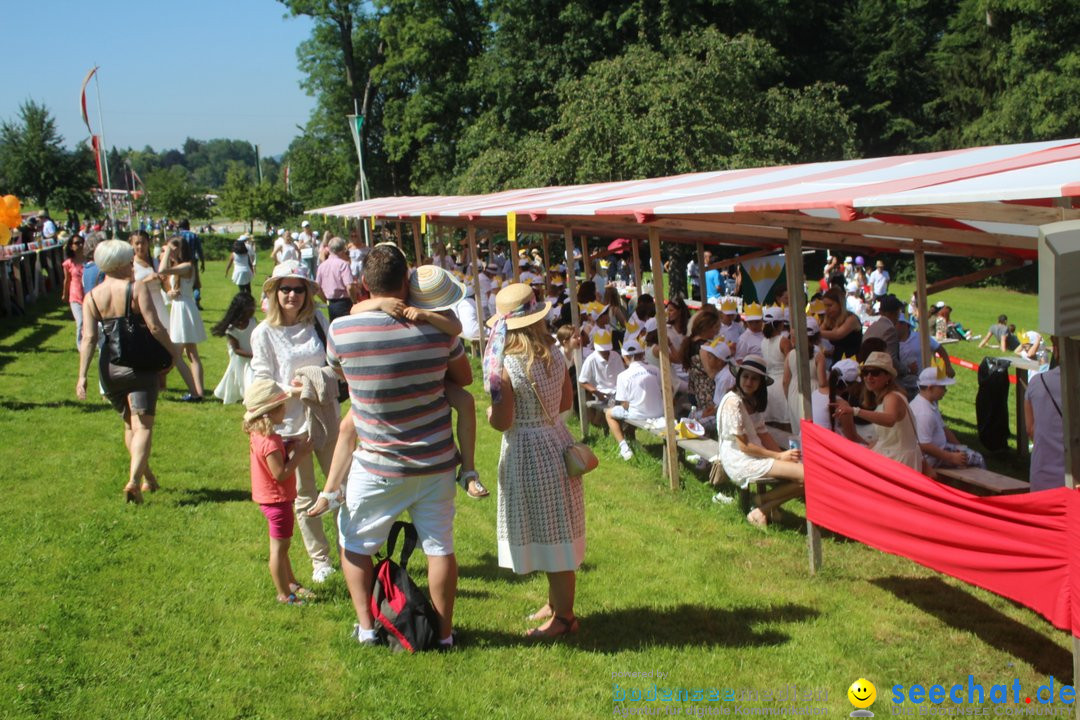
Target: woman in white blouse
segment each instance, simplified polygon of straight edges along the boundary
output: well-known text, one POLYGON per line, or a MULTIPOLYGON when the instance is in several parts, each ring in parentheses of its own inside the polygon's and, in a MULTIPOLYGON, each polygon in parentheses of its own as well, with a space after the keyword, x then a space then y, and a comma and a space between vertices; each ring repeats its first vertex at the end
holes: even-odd
MULTIPOLYGON (((308 277, 306 269, 296 259, 279 263, 263 286, 267 301, 267 316, 251 334, 252 354, 251 367, 254 377, 273 380, 285 389, 294 385, 296 370, 308 367, 320 367, 326 363, 325 334, 327 323, 325 317, 316 310, 313 298, 318 286, 308 277)), ((296 468, 297 495, 294 505, 297 521, 308 553, 313 563, 313 582, 320 583, 334 572, 329 555, 329 544, 320 518, 309 517, 305 511, 314 504, 318 497, 312 457, 309 453, 296 468)), ((307 439, 308 427, 302 402, 294 395, 287 401, 285 419, 277 430, 286 442, 301 442, 307 439)), ((336 437, 313 451, 325 475, 329 471, 336 437)))

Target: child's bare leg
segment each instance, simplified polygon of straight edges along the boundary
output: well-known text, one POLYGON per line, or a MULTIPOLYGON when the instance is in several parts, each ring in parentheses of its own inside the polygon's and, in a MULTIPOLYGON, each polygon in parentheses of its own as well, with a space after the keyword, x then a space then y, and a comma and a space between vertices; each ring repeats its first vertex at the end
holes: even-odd
POLYGON ((268 565, 277 593, 278 600, 282 602, 286 601, 291 593, 290 586, 290 580, 294 580, 288 555, 290 538, 276 538, 270 537, 270 553, 268 565))
POLYGON ((475 405, 475 401, 472 395, 459 385, 448 381, 445 385, 445 391, 448 402, 455 412, 457 417, 456 428, 457 439, 461 456, 462 472, 475 470, 475 450, 477 431, 475 405))

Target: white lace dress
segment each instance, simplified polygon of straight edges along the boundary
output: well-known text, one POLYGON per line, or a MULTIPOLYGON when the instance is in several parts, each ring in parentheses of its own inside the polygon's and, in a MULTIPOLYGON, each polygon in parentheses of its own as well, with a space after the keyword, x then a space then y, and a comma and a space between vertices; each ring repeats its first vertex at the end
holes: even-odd
POLYGON ((580 477, 567 477, 562 453, 574 441, 557 413, 567 372, 562 353, 554 352, 552 362, 546 367, 538 363, 526 374, 523 358, 513 355, 506 355, 504 364, 514 391, 515 413, 513 425, 504 433, 499 464, 497 526, 499 565, 520 574, 536 571, 554 572, 576 570, 582 562, 585 549, 585 517, 582 481, 580 477), (538 404, 538 393, 546 411, 538 404))
MULTIPOLYGON (((214 390, 214 395, 225 404, 242 402, 244 393, 253 378, 253 371, 251 367, 251 358, 237 355, 230 342, 228 349, 229 362, 224 375, 214 390)), ((251 337, 257 324, 253 319, 249 319, 246 327, 240 328, 230 325, 225 332, 227 336, 234 338, 240 350, 251 352, 251 337)))
POLYGON ((761 352, 766 364, 766 370, 773 383, 767 388, 768 402, 765 412, 765 422, 784 424, 790 423, 790 414, 788 404, 788 399, 784 392, 783 383, 785 357, 781 350, 782 335, 777 334, 770 338, 764 339, 761 344, 761 352))
POLYGON ((173 299, 170 307, 169 328, 169 335, 173 342, 178 344, 191 343, 201 343, 207 339, 205 328, 194 297, 194 282, 193 277, 181 277, 179 287, 181 297, 173 299))
MULTIPOLYGON (((149 291, 159 319, 161 324, 167 326, 170 322, 170 315, 166 305, 166 298, 160 281, 156 279, 145 283, 149 291)), ((144 281, 155 273, 154 268, 148 265, 144 265, 137 261, 134 264, 134 279, 137 281, 144 281)))
POLYGON ((767 458, 758 458, 749 455, 739 449, 736 439, 736 435, 743 435, 749 444, 761 445, 758 430, 764 430, 763 422, 755 424, 755 419, 749 414, 740 398, 735 392, 731 391, 722 398, 718 411, 717 425, 719 435, 720 459, 725 471, 733 483, 745 488, 751 481, 769 476, 774 460, 767 458))

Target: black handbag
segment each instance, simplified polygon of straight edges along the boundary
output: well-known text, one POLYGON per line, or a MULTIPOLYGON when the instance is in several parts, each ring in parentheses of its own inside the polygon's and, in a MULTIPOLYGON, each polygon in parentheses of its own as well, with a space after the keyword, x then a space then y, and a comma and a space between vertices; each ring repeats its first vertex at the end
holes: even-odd
POLYGON ((134 314, 131 309, 133 283, 128 282, 125 298, 125 315, 102 320, 104 339, 103 351, 108 353, 108 361, 112 364, 133 369, 137 371, 151 371, 158 372, 168 369, 172 364, 172 357, 168 350, 154 337, 147 327, 142 316, 134 314))

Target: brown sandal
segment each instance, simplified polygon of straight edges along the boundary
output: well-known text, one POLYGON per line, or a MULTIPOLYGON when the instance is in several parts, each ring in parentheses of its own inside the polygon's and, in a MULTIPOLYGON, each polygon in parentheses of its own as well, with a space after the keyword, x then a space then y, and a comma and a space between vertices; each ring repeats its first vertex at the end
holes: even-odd
POLYGON ((551 621, 546 628, 535 628, 525 633, 525 637, 531 640, 549 640, 556 639, 563 636, 576 633, 579 629, 579 623, 576 617, 567 619, 562 617, 553 615, 551 621))

